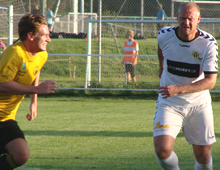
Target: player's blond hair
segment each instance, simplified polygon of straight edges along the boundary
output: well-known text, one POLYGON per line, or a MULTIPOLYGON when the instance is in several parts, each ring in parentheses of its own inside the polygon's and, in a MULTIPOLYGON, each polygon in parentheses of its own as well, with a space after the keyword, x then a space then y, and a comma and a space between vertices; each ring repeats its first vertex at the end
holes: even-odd
POLYGON ((36 15, 28 13, 29 14, 24 15, 20 20, 18 24, 18 32, 20 40, 23 41, 27 38, 27 34, 30 32, 32 32, 34 36, 36 36, 40 30, 41 26, 43 25, 47 25, 47 22, 45 17, 39 14, 36 14, 36 15))
POLYGON ((132 36, 130 37, 134 38, 134 31, 132 30, 128 30, 127 33, 127 35, 132 36))

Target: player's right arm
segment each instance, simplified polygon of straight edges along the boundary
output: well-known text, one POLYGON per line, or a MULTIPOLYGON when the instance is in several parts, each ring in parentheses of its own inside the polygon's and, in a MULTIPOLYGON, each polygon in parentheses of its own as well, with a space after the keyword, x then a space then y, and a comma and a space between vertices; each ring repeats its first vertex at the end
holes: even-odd
POLYGON ((23 85, 14 81, 9 81, 0 83, 0 92, 4 93, 13 94, 48 94, 53 93, 57 90, 57 86, 55 82, 50 80, 43 81, 40 85, 36 86, 23 85))
POLYGON ((159 87, 159 93, 164 97, 162 98, 167 98, 175 96, 179 94, 194 93, 199 92, 204 90, 208 90, 213 88, 216 82, 217 77, 217 73, 213 73, 211 74, 205 74, 205 78, 200 80, 199 81, 188 84, 184 84, 176 86, 174 85, 163 86, 159 87))
MULTIPOLYGON (((30 100, 31 98, 30 107, 30 113, 27 114, 26 117, 29 121, 31 121, 37 117, 37 102, 38 94, 30 94, 30 100)), ((38 72, 38 74, 34 81, 33 80, 32 86, 38 86, 39 84, 40 76, 40 72, 38 72)))
POLYGON ((164 68, 164 57, 162 51, 159 46, 158 44, 157 55, 158 53, 159 67, 158 74, 160 79, 164 68))

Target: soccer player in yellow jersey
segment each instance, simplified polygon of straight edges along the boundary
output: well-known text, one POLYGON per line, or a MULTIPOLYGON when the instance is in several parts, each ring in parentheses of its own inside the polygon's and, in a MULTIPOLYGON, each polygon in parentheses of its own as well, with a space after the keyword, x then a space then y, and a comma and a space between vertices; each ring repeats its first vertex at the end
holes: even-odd
POLYGON ((28 160, 30 153, 28 146, 23 133, 20 129, 15 120, 15 116, 18 108, 21 102, 24 98, 26 94, 31 94, 30 113, 25 116, 30 121, 34 119, 37 115, 37 94, 45 94, 54 93, 57 89, 56 82, 49 80, 45 81, 39 84, 40 71, 48 57, 46 50, 47 44, 51 41, 49 35, 49 30, 47 25, 46 18, 41 15, 27 14, 21 18, 18 27, 18 32, 21 42, 16 43, 8 47, 0 57, 0 169, 5 170, 11 170, 24 164, 28 160))

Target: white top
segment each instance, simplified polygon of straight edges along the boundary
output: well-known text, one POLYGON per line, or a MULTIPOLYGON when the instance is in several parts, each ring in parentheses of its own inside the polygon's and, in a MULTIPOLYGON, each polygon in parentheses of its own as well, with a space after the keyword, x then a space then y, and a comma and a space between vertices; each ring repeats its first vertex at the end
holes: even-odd
MULTIPOLYGON (((204 78, 204 73, 207 74, 218 73, 218 48, 217 43, 213 36, 206 32, 198 29, 199 33, 198 37, 191 41, 184 41, 179 38, 176 33, 176 29, 179 27, 167 27, 160 30, 157 38, 158 40, 158 44, 163 53, 164 59, 164 69, 161 78, 160 82, 160 86, 189 84, 200 80, 204 78)), ((190 107, 194 106, 199 105, 205 102, 211 102, 209 90, 205 90, 200 92, 183 94, 179 94, 175 96, 163 99, 160 93, 157 101, 161 104, 166 104, 176 106, 183 106, 185 107, 190 106, 190 107)))
MULTIPOLYGON (((124 51, 139 51, 139 47, 137 42, 135 47, 125 47, 124 45, 124 51)), ((129 41, 128 39, 127 44, 129 46, 131 46, 133 44, 134 40, 129 41)))

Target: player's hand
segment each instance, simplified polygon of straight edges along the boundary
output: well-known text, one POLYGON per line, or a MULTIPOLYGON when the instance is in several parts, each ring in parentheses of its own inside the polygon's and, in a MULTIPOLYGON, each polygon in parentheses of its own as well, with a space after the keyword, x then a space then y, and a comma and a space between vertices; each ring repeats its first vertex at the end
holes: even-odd
POLYGON ((55 93, 56 89, 57 91, 57 86, 55 82, 50 80, 47 80, 43 82, 37 87, 38 89, 38 94, 46 94, 55 93))
POLYGON ((159 87, 159 94, 160 92, 163 98, 167 98, 175 96, 178 94, 179 94, 178 89, 178 87, 173 85, 169 85, 167 86, 163 86, 159 87))
POLYGON ((27 114, 26 117, 29 121, 31 121, 35 118, 37 117, 37 105, 36 107, 35 103, 30 103, 30 113, 27 114))

